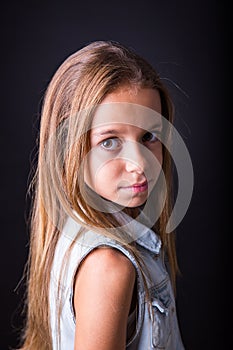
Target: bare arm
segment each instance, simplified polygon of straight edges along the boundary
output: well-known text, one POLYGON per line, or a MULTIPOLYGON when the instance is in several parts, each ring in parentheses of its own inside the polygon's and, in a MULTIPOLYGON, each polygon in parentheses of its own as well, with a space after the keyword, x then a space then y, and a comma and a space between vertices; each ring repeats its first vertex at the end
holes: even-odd
POLYGON ((135 278, 135 270, 131 262, 118 250, 111 248, 98 248, 88 255, 80 267, 75 282, 74 305, 76 316, 75 350, 124 350, 126 346, 126 338, 127 320, 130 308, 135 278))

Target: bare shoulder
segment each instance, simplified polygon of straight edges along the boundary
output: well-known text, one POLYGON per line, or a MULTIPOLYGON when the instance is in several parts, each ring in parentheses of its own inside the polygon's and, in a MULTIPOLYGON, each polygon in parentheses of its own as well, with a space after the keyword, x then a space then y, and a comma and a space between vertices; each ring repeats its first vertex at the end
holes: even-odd
POLYGON ((94 269, 95 273, 99 271, 101 273, 113 274, 130 275, 135 274, 135 269, 132 263, 120 250, 110 247, 100 247, 95 249, 86 257, 80 267, 90 270, 94 269))
POLYGON ((132 263, 123 253, 116 249, 107 247, 101 247, 92 251, 84 260, 81 264, 76 275, 74 295, 74 305, 76 320, 75 349, 83 348, 87 349, 100 348, 104 350, 119 348, 119 350, 125 349, 126 339, 127 320, 129 313, 133 292, 136 275, 135 269, 132 263), (94 337, 89 337, 90 333, 94 337))
POLYGON ((104 282, 106 279, 106 283, 112 284, 116 283, 117 284, 121 283, 124 284, 127 280, 127 285, 130 281, 133 283, 135 279, 135 269, 132 263, 122 252, 117 249, 109 247, 100 247, 93 250, 84 260, 81 264, 76 278, 78 282, 78 278, 82 275, 89 279, 91 278, 98 279, 99 282, 104 282))

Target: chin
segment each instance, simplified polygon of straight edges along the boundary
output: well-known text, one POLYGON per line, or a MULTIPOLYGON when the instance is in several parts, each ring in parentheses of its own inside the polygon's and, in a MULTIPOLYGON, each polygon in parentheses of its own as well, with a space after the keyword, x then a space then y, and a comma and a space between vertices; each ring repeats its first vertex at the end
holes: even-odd
POLYGON ((126 208, 137 208, 142 206, 146 203, 147 199, 148 198, 144 199, 146 198, 139 200, 130 200, 132 201, 125 203, 127 202, 121 203, 117 203, 120 204, 122 206, 124 206, 126 208))

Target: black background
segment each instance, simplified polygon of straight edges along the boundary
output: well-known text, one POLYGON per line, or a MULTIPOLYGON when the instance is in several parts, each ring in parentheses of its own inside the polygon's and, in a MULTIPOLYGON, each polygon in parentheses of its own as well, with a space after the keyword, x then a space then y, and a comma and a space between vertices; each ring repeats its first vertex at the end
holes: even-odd
POLYGON ((24 287, 16 288, 21 278, 28 251, 28 231, 26 223, 27 203, 26 194, 35 146, 39 122, 39 112, 42 98, 48 83, 55 71, 65 58, 82 46, 92 41, 111 39, 127 45, 149 60, 166 80, 176 107, 176 118, 175 123, 187 146, 193 163, 194 173, 194 190, 192 200, 186 215, 177 230, 177 241, 178 257, 182 274, 178 279, 177 307, 183 339, 187 350, 225 349, 229 332, 227 328, 226 316, 230 307, 230 295, 226 270, 228 261, 229 244, 226 240, 228 233, 224 223, 228 221, 226 201, 227 187, 227 131, 229 131, 227 105, 229 98, 227 90, 229 72, 228 63, 228 10, 217 1, 124 1, 120 2, 60 1, 10 1, 1 6, 1 132, 1 260, 0 349, 4 350, 16 346, 18 330, 22 325, 21 304, 24 287))

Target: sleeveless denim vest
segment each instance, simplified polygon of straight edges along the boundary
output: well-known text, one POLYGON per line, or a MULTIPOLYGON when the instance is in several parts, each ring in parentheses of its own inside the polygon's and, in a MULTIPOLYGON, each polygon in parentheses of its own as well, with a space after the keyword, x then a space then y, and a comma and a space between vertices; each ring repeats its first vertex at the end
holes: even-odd
POLYGON ((127 339, 126 350, 150 350, 155 349, 178 350, 185 350, 181 338, 177 319, 175 301, 171 285, 169 276, 164 263, 161 252, 161 242, 159 237, 150 229, 139 223, 134 223, 134 227, 140 233, 135 243, 141 254, 142 258, 147 270, 147 281, 149 289, 149 293, 152 307, 149 307, 142 276, 139 266, 133 255, 125 248, 115 241, 93 231, 88 231, 79 236, 75 242, 68 258, 68 263, 64 266, 64 260, 65 254, 70 245, 80 228, 79 224, 69 217, 64 227, 56 248, 51 274, 49 296, 51 329, 52 333, 53 350, 73 350, 74 346, 75 328, 76 322, 74 314, 73 301, 73 291, 75 274, 81 261, 94 249, 103 246, 112 247, 122 252, 132 263, 136 269, 137 287, 137 296, 136 327, 131 338, 127 339), (58 319, 57 312, 59 305, 57 301, 61 299, 61 306, 62 304, 60 319, 60 338, 58 335, 58 319), (58 296, 58 284, 60 287, 60 292, 58 296))

